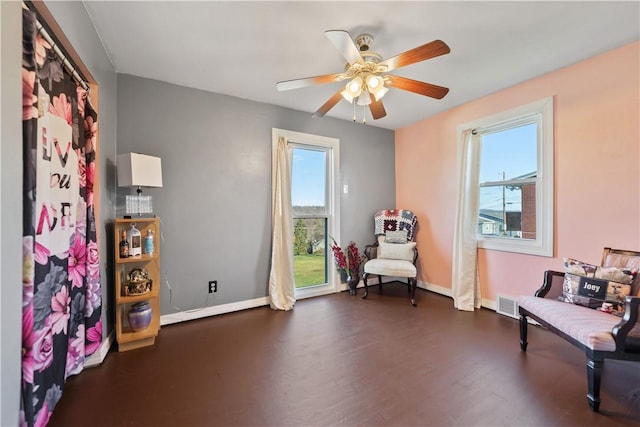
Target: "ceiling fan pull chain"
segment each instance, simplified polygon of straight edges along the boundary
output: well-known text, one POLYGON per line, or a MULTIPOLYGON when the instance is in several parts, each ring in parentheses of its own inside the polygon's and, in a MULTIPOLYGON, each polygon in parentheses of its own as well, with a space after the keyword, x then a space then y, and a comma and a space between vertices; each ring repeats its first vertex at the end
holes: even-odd
POLYGON ((367 107, 363 106, 363 119, 362 123, 365 124, 366 124, 366 108, 367 107))
POLYGON ((355 123, 357 121, 356 112, 356 102, 353 102, 353 122, 355 123))

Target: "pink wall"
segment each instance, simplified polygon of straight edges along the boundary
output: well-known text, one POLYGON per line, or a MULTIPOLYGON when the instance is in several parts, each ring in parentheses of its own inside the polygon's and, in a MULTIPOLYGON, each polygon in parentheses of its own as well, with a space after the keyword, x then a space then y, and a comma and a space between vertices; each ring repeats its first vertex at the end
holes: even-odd
POLYGON ((640 42, 636 42, 468 103, 410 126, 396 131, 396 190, 397 206, 414 210, 419 217, 418 247, 420 252, 418 280, 451 289, 452 240, 456 203, 456 127, 461 124, 551 96, 555 99, 555 233, 553 258, 485 250, 479 250, 479 269, 483 299, 496 300, 496 293, 515 297, 521 294, 532 294, 539 287, 545 269, 561 269, 563 257, 574 257, 588 262, 599 263, 603 247, 640 250, 640 42))

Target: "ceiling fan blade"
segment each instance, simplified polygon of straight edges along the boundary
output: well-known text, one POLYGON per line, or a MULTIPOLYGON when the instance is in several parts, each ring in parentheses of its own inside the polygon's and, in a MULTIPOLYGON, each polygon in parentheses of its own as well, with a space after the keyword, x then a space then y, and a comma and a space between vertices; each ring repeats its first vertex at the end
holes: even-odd
POLYGON ((324 33, 330 41, 338 50, 350 65, 358 61, 363 61, 359 51, 348 32, 343 30, 329 30, 324 33))
POLYGON ((388 67, 386 71, 390 71, 402 67, 449 53, 450 49, 447 44, 440 40, 435 40, 433 41, 412 49, 385 60, 380 63, 379 65, 388 67))
POLYGON ((312 117, 314 118, 318 118, 322 117, 342 99, 341 90, 337 92, 314 113, 312 117))
POLYGON ((283 91, 302 88, 318 84, 322 84, 334 82, 343 80, 347 77, 342 73, 337 73, 335 74, 330 74, 312 77, 283 81, 277 83, 275 88, 279 91, 283 91))
POLYGON ((389 75, 385 75, 385 81, 387 82, 387 86, 404 90, 419 94, 438 99, 442 98, 449 92, 448 88, 435 85, 403 77, 389 75))
POLYGON ((383 104, 381 100, 376 101, 374 97, 372 97, 371 104, 369 105, 372 116, 374 120, 376 120, 382 118, 386 116, 386 111, 383 104))

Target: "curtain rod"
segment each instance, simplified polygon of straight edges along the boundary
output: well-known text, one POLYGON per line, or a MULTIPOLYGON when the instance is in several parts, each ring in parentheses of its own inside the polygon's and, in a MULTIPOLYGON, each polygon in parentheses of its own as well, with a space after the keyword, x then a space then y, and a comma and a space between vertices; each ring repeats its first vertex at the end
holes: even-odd
MULTIPOLYGON (((90 90, 90 86, 82 77, 78 72, 72 63, 68 60, 66 56, 58 46, 58 45, 49 34, 42 24, 40 23, 36 13, 36 18, 35 22, 38 33, 42 35, 45 40, 51 45, 53 50, 60 59, 64 66, 78 84, 80 84, 89 94, 90 90)), ((23 5, 24 5, 30 10, 32 9, 27 6, 23 1, 23 5)))
POLYGON ((492 133, 502 131, 510 128, 517 127, 529 124, 534 124, 539 116, 540 118, 540 113, 537 112, 521 116, 515 119, 505 121, 470 129, 473 135, 492 133))

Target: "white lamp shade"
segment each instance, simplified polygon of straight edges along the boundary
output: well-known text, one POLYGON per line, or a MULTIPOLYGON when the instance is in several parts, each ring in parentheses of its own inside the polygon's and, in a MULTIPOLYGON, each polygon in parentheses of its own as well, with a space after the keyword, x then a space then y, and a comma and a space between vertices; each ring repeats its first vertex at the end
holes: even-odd
POLYGON ((344 89, 346 90, 341 91, 341 94, 345 100, 346 100, 350 103, 352 103, 354 98, 352 94, 348 90, 344 89))
POLYGON ((389 89, 384 86, 381 86, 375 93, 371 92, 374 94, 376 101, 379 101, 389 89))
POLYGON ((361 94, 362 90, 362 77, 357 76, 345 85, 345 89, 341 93, 344 99, 351 103, 353 99, 357 97, 361 94))
POLYGON ((162 179, 161 158, 137 153, 126 153, 117 156, 118 187, 162 187, 162 179))
POLYGON ((371 75, 367 77, 367 83, 368 89, 371 93, 375 93, 375 92, 378 87, 383 85, 383 81, 381 77, 379 76, 371 75))
POLYGON ((366 91, 362 91, 362 92, 358 98, 357 104, 361 106, 365 106, 371 104, 371 96, 369 92, 365 90, 366 91))

